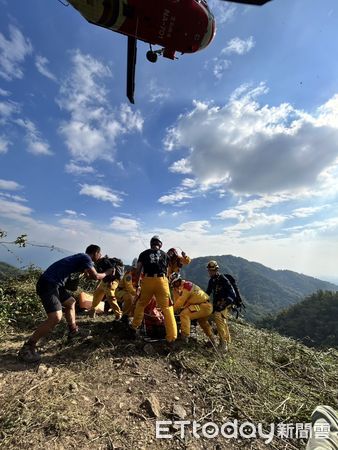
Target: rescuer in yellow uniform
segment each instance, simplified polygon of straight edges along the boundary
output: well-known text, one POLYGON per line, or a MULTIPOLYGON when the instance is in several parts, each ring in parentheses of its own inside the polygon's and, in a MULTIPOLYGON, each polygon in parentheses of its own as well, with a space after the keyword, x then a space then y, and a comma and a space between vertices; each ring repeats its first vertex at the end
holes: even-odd
POLYGON ((169 258, 168 273, 168 278, 170 278, 170 275, 175 272, 179 273, 183 265, 187 265, 191 263, 191 258, 186 255, 185 252, 182 251, 180 256, 175 248, 172 248, 168 250, 167 254, 169 258))
POLYGON ((157 306, 161 309, 164 317, 164 323, 166 331, 166 340, 170 343, 175 341, 177 337, 177 329, 169 288, 169 284, 167 276, 168 264, 168 257, 166 253, 161 250, 162 244, 159 236, 153 236, 150 241, 150 249, 145 250, 139 255, 137 272, 138 274, 138 287, 142 270, 143 274, 140 296, 136 304, 133 321, 130 328, 136 333, 142 322, 144 315, 144 310, 154 295, 156 299, 157 306))
POLYGON ((133 303, 135 297, 137 293, 137 284, 138 280, 137 273, 137 258, 134 258, 131 269, 125 273, 123 277, 120 281, 115 293, 116 293, 116 297, 119 303, 123 303, 122 312, 122 321, 127 322, 129 317, 132 317, 134 308, 133 303))
POLYGON ((208 321, 208 317, 212 314, 212 305, 209 301, 209 296, 198 286, 189 281, 182 280, 179 273, 174 272, 170 277, 169 281, 174 293, 174 311, 180 311, 181 333, 181 340, 187 342, 190 335, 191 320, 197 320, 203 330, 211 342, 215 342, 212 331, 212 329, 208 321))
POLYGON ((105 298, 113 312, 115 316, 115 320, 120 320, 122 316, 122 312, 116 298, 115 293, 119 283, 119 279, 115 275, 116 270, 114 267, 112 274, 107 276, 99 283, 94 292, 92 306, 89 312, 89 317, 95 317, 96 309, 102 300, 105 298))

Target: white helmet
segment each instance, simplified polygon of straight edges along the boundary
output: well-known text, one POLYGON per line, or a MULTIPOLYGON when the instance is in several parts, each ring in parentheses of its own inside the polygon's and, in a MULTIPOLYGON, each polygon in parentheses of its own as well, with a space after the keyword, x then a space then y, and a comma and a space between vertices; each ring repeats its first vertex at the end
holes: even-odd
POLYGON ((178 272, 174 272, 170 275, 169 280, 169 282, 170 286, 174 286, 172 285, 177 281, 178 281, 182 279, 179 273, 178 272))
POLYGON ((138 258, 134 258, 132 262, 132 268, 137 268, 138 258))

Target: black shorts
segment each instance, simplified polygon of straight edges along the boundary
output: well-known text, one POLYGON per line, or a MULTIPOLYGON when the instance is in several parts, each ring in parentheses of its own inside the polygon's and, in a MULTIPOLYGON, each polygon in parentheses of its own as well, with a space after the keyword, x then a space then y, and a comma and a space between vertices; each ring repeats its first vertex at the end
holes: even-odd
POLYGON ((36 287, 36 291, 39 297, 41 298, 43 306, 47 314, 50 313, 62 310, 62 304, 73 295, 62 286, 58 286, 54 283, 50 282, 46 280, 42 277, 40 277, 37 283, 36 287))

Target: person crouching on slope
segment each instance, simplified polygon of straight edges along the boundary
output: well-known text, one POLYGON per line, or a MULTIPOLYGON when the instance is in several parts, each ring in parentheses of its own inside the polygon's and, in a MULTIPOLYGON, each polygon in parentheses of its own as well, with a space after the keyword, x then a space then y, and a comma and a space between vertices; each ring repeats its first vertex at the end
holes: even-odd
POLYGON ((120 281, 118 286, 116 290, 116 297, 118 301, 123 304, 122 315, 122 322, 128 324, 129 318, 133 316, 134 306, 134 300, 137 294, 137 284, 138 280, 137 273, 137 258, 133 258, 131 269, 126 272, 123 277, 120 281))
POLYGON ((101 301, 106 300, 110 308, 113 312, 115 316, 115 320, 120 320, 122 316, 122 312, 116 297, 115 292, 123 275, 124 269, 122 261, 116 258, 109 258, 106 254, 106 256, 98 261, 97 268, 99 272, 102 272, 109 267, 112 267, 112 272, 108 275, 102 280, 100 282, 96 288, 93 295, 93 302, 89 314, 91 318, 95 317, 97 308, 101 301), (120 268, 118 271, 118 267, 110 262, 111 259, 117 261, 120 268))
POLYGON ((208 273, 210 278, 206 292, 208 295, 212 295, 213 309, 212 317, 215 321, 220 341, 219 344, 219 348, 226 351, 231 342, 231 338, 227 322, 231 308, 231 302, 228 301, 227 295, 229 283, 226 279, 224 275, 219 272, 219 267, 217 261, 209 261, 207 266, 208 273))
POLYGON ((177 327, 174 315, 172 303, 170 296, 169 285, 167 276, 168 262, 168 257, 166 253, 161 250, 162 242, 158 236, 153 236, 150 241, 150 248, 142 252, 139 256, 138 260, 137 277, 138 281, 137 285, 140 286, 140 277, 142 270, 144 275, 141 286, 140 295, 136 303, 133 321, 131 325, 131 329, 136 336, 136 331, 140 326, 144 317, 144 309, 155 295, 157 305, 163 313, 166 332, 166 340, 170 343, 175 341, 177 337, 177 327))
POLYGON ((112 271, 100 274, 94 269, 94 263, 101 258, 101 251, 99 246, 95 245, 89 245, 84 253, 76 254, 62 259, 52 264, 40 277, 37 283, 36 288, 37 293, 41 299, 44 308, 47 314, 47 319, 39 325, 37 329, 23 346, 19 352, 19 358, 27 362, 36 362, 40 361, 41 357, 36 348, 38 341, 49 334, 61 320, 63 315, 62 308, 69 328, 69 338, 71 339, 77 336, 79 332, 75 317, 75 300, 69 292, 65 289, 65 284, 70 275, 74 273, 85 272, 87 276, 95 280, 101 280, 112 271))
POLYGON ((212 329, 208 321, 208 317, 212 314, 212 305, 209 301, 209 296, 198 286, 189 281, 183 280, 182 279, 179 273, 174 272, 169 279, 170 285, 173 289, 174 295, 174 311, 180 311, 181 333, 181 340, 187 343, 190 335, 191 320, 197 320, 204 332, 212 343, 215 344, 215 340, 213 336, 212 329))

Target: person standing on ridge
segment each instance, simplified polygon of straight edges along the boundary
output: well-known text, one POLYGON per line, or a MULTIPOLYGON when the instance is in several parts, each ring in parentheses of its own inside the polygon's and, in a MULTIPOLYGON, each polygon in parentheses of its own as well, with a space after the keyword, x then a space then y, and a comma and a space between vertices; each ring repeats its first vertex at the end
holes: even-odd
POLYGON ((172 303, 170 296, 169 285, 167 276, 168 262, 168 257, 166 253, 161 250, 162 244, 159 236, 153 236, 150 241, 150 249, 145 250, 139 255, 137 271, 137 287, 140 287, 140 278, 142 270, 144 275, 142 279, 142 283, 139 297, 136 304, 133 321, 131 327, 135 335, 143 320, 144 314, 144 309, 151 300, 154 294, 156 299, 156 303, 163 313, 166 332, 166 340, 170 343, 175 341, 177 337, 177 327, 174 315, 172 303))
POLYGON ((231 338, 227 321, 232 303, 228 298, 229 282, 224 275, 219 272, 219 266, 217 261, 209 261, 207 265, 208 273, 210 278, 206 292, 208 295, 212 295, 213 311, 212 317, 215 321, 220 341, 219 346, 220 349, 226 351, 231 342, 231 338))

